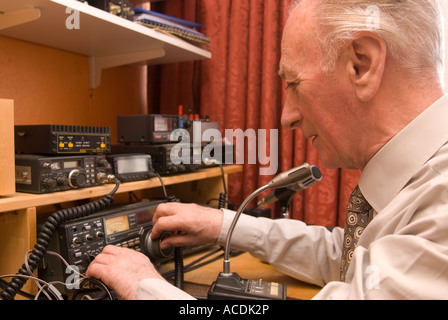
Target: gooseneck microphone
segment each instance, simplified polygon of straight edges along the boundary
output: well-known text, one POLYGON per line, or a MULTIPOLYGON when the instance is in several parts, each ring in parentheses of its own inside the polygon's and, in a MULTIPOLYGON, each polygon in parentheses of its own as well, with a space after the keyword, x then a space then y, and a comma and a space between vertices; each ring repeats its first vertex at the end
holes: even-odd
POLYGON ((273 179, 266 185, 253 192, 242 204, 239 208, 232 222, 226 239, 223 274, 231 274, 230 269, 230 262, 229 258, 231 238, 235 227, 242 213, 250 202, 261 193, 270 189, 289 188, 295 185, 300 186, 305 189, 314 184, 315 177, 318 177, 319 181, 323 178, 320 171, 316 166, 311 166, 307 163, 289 170, 280 174, 273 179))
POLYGON ((305 164, 289 170, 280 174, 273 179, 266 185, 260 188, 247 197, 238 209, 233 220, 226 238, 223 268, 223 272, 219 275, 217 280, 213 283, 208 295, 209 299, 226 299, 230 298, 235 299, 286 299, 286 288, 282 285, 272 283, 268 283, 261 280, 246 280, 242 279, 236 274, 231 272, 229 255, 230 253, 230 244, 233 232, 238 221, 242 213, 250 202, 263 192, 270 189, 289 188, 298 188, 298 186, 303 190, 320 181, 322 177, 320 171, 317 167, 305 164))
POLYGON ((286 200, 292 196, 300 190, 304 190, 310 187, 318 182, 322 180, 322 175, 320 169, 315 166, 310 166, 308 170, 304 171, 304 175, 303 178, 289 186, 277 189, 265 197, 256 204, 259 206, 266 206, 274 203, 278 201, 286 200))

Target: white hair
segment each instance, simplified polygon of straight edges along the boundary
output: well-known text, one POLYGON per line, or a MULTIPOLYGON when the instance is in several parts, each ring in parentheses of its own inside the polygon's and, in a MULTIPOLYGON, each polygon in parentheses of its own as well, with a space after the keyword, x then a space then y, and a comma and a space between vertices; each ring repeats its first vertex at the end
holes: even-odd
MULTIPOLYGON (((396 66, 405 69, 409 76, 414 76, 416 80, 423 82, 427 79, 433 79, 436 75, 443 85, 445 58, 445 39, 444 20, 440 0, 312 0, 314 16, 319 25, 317 33, 321 45, 323 56, 323 70, 328 71, 333 69, 339 53, 348 40, 353 40, 358 32, 365 31, 374 32, 383 38, 387 45, 389 54, 396 66)), ((294 0, 291 9, 292 11, 302 0, 294 0)))

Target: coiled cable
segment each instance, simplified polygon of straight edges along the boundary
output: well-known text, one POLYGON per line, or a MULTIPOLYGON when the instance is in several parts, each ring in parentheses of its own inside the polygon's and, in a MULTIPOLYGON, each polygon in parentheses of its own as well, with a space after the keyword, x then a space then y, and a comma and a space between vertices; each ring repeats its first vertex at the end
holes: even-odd
POLYGON ((184 273, 183 248, 181 247, 176 247, 174 250, 174 254, 175 274, 175 281, 174 283, 176 287, 182 290, 184 289, 184 273))
POLYGON ((36 269, 46 253, 54 233, 61 223, 72 220, 88 216, 101 211, 112 205, 114 201, 114 195, 117 191, 120 185, 119 180, 113 177, 116 186, 109 194, 98 200, 78 207, 59 210, 51 215, 46 221, 42 229, 37 238, 37 242, 29 256, 26 264, 22 265, 18 272, 18 275, 12 279, 0 294, 0 298, 3 300, 13 300, 18 291, 24 286, 28 279, 22 276, 27 276, 36 269))

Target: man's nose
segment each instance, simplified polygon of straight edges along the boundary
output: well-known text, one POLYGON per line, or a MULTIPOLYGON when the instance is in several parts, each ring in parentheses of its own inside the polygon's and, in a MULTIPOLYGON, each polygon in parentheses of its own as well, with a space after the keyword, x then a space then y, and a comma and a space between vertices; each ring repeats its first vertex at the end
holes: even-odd
POLYGON ((302 120, 302 115, 296 105, 293 104, 287 99, 283 108, 281 121, 282 125, 285 129, 292 130, 299 128, 302 120))

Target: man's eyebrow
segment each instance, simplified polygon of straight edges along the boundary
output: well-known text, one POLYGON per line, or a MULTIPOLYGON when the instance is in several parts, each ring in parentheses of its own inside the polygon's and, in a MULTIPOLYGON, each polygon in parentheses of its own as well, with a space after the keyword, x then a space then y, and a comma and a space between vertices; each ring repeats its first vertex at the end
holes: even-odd
POLYGON ((286 82, 295 83, 299 83, 301 82, 301 78, 298 74, 296 78, 291 80, 287 79, 286 74, 286 73, 282 67, 280 66, 278 73, 281 78, 286 82))
POLYGON ((282 67, 280 65, 278 73, 281 78, 283 79, 287 78, 286 77, 285 73, 282 67))

